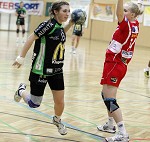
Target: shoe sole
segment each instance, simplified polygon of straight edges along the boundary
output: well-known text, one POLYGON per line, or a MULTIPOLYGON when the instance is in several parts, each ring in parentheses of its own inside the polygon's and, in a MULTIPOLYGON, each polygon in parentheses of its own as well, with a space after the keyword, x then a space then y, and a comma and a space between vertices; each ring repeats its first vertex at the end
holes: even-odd
POLYGON ((62 135, 66 135, 67 133, 62 134, 60 133, 62 135))

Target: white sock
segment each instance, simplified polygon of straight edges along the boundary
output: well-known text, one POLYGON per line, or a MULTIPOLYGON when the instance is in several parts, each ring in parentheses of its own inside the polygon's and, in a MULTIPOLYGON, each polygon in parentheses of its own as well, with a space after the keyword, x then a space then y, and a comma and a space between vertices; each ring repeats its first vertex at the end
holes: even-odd
POLYGON ((108 117, 108 125, 110 126, 114 126, 114 123, 113 125, 114 121, 113 117, 108 117))
POLYGON ((16 39, 17 43, 19 41, 19 37, 17 37, 16 39))
POLYGON ((75 47, 73 45, 72 48, 73 52, 75 49, 75 47))
POLYGON ((24 100, 28 105, 29 100, 30 102, 31 96, 30 94, 29 94, 25 96, 24 100))
POLYGON ((58 121, 61 119, 61 116, 55 115, 58 121))
POLYGON ((148 67, 144 69, 144 72, 149 71, 149 67, 148 67))
POLYGON ((19 91, 19 95, 22 96, 22 93, 26 90, 22 89, 20 90, 19 91))
POLYGON ((125 136, 126 132, 125 126, 122 120, 121 122, 119 122, 117 123, 118 129, 118 130, 124 134, 125 136))

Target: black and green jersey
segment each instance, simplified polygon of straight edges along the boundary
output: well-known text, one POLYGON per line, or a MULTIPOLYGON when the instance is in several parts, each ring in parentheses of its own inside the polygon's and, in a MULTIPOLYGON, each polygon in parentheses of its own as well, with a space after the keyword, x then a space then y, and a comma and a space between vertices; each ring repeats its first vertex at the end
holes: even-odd
POLYGON ((20 19, 25 17, 21 17, 20 14, 25 15, 26 14, 26 10, 23 6, 21 9, 21 7, 17 9, 16 8, 16 12, 18 15, 19 16, 16 18, 20 19))
POLYGON ((66 40, 66 35, 64 31, 64 29, 61 24, 60 24, 54 19, 50 20, 52 21, 45 21, 40 24, 34 31, 34 34, 38 36, 39 38, 35 41, 33 57, 32 70, 33 73, 41 75, 52 75, 61 71, 62 71, 62 69, 64 61, 64 50, 65 52, 64 44, 66 40))
POLYGON ((82 34, 82 24, 75 24, 73 30, 73 34, 78 35, 82 34))

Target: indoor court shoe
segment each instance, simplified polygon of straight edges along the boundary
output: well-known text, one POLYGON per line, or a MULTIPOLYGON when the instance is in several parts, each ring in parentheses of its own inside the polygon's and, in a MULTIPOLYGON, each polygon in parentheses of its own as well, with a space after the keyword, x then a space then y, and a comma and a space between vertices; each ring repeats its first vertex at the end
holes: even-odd
POLYGON ((17 36, 16 41, 16 43, 19 43, 19 38, 17 36))
POLYGON ((73 52, 73 54, 76 54, 76 49, 74 49, 73 52))
POLYGON ((75 48, 73 47, 71 47, 70 53, 74 53, 73 52, 75 48))
POLYGON ((145 77, 149 78, 149 70, 150 69, 146 68, 145 67, 144 72, 145 77))
POLYGON ((25 38, 22 38, 22 43, 24 44, 26 42, 25 38))
POLYGON ((116 131, 116 127, 115 126, 111 127, 107 124, 109 123, 107 122, 103 125, 97 126, 97 129, 100 131, 111 133, 115 133, 116 131))
POLYGON ((57 126, 58 130, 58 132, 62 135, 66 135, 67 134, 67 130, 64 124, 61 123, 61 118, 59 121, 58 119, 55 115, 53 118, 53 124, 57 126))
POLYGON ((116 135, 112 137, 106 138, 105 139, 106 142, 129 142, 129 138, 128 134, 125 135, 119 131, 116 135))
POLYGON ((20 102, 21 98, 22 98, 20 94, 21 89, 22 90, 25 90, 26 89, 26 85, 22 83, 19 85, 19 86, 17 91, 15 92, 14 99, 16 102, 20 102))

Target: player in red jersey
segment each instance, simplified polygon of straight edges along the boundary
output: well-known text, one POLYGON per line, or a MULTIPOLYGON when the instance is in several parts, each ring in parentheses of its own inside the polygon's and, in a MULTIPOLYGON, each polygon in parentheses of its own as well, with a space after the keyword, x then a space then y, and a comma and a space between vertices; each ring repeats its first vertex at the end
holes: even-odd
POLYGON ((98 130, 111 133, 115 133, 116 131, 115 127, 113 123, 114 119, 116 123, 118 128, 118 133, 112 137, 106 138, 105 137, 105 141, 110 142, 127 142, 129 141, 129 137, 126 131, 122 116, 121 109, 120 109, 116 98, 117 90, 121 81, 124 77, 126 73, 128 64, 132 58, 134 52, 134 48, 135 44, 139 31, 139 22, 136 20, 137 16, 142 14, 143 13, 138 4, 132 2, 128 2, 124 4, 123 5, 124 0, 118 0, 117 5, 116 13, 118 20, 118 25, 112 37, 112 41, 110 43, 106 52, 105 60, 104 65, 103 72, 100 84, 103 85, 102 92, 102 97, 107 108, 108 114, 108 122, 101 126, 97 126, 98 130))

